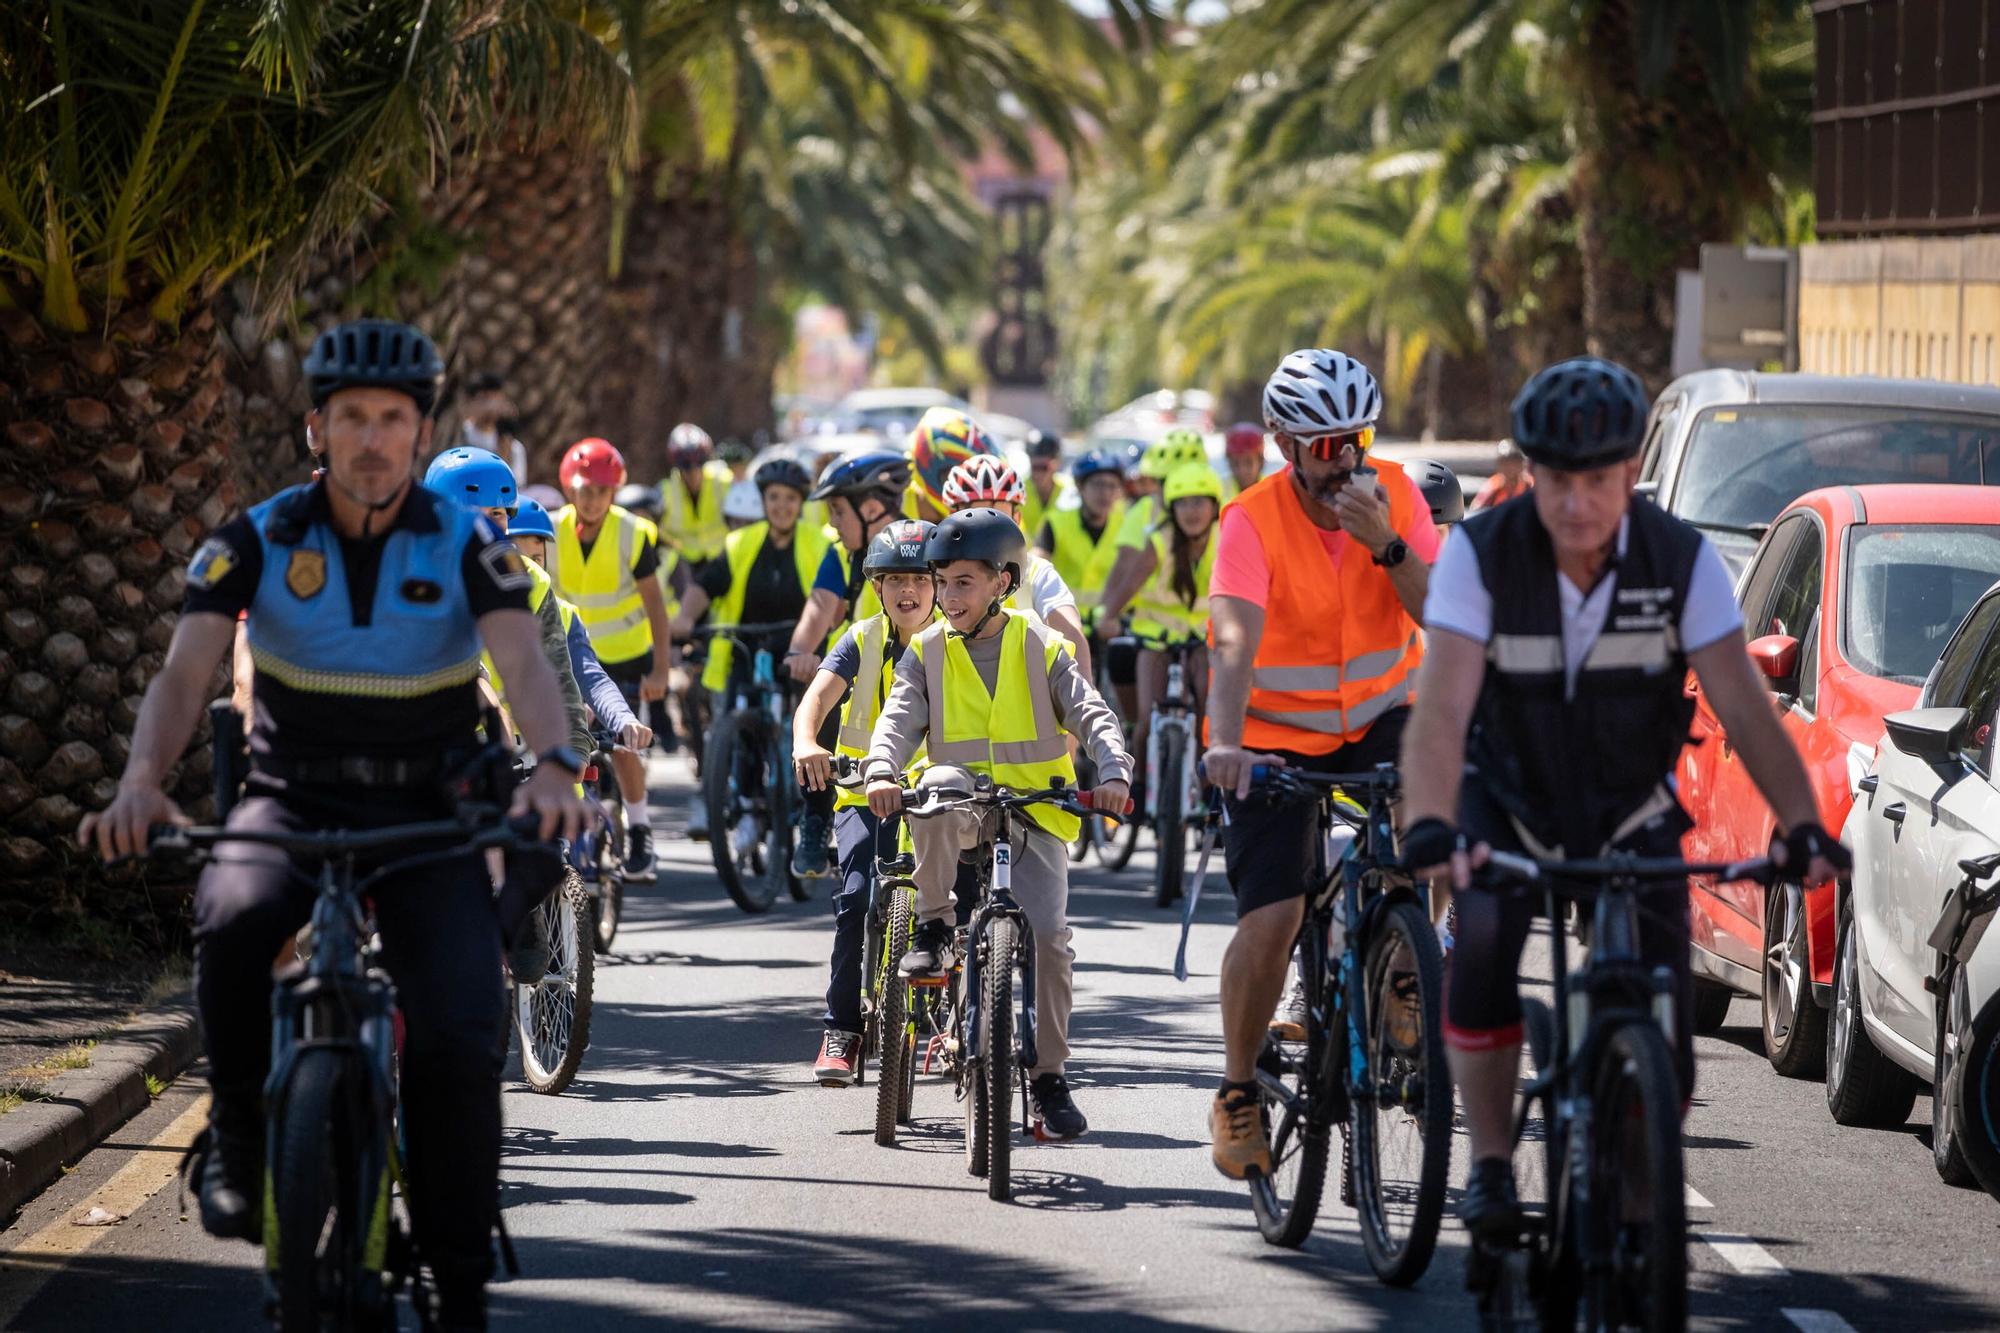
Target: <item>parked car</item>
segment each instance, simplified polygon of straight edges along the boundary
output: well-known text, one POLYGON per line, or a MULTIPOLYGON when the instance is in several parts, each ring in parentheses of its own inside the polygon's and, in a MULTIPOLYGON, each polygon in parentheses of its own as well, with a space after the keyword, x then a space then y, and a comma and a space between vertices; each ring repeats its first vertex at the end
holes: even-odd
POLYGON ((879 435, 900 436, 910 431, 928 408, 943 405, 970 414, 973 408, 964 400, 937 388, 913 387, 909 388, 873 388, 856 390, 847 394, 833 410, 830 418, 840 432, 869 432, 879 435))
POLYGON ((1664 508, 1707 532, 1734 573, 1742 568, 1765 530, 1788 503, 1810 489, 1839 484, 1917 483, 2000 484, 2000 389, 1928 381, 1704 370, 1676 379, 1661 393, 1650 415, 1642 452, 1641 491, 1650 492, 1664 508))
POLYGON ((1859 776, 1846 838, 1856 856, 1851 887, 1838 902, 1837 947, 1827 1061, 1826 1100, 1837 1122, 1853 1125, 1901 1125, 1920 1090, 1931 1088, 1933 1155, 1945 1180, 2000 1188, 2000 1154, 1993 1127, 2000 1124, 2000 944, 1985 938, 1996 898, 1990 883, 2000 866, 2000 781, 1995 773, 1995 728, 2000 721, 2000 584, 1993 586, 1970 609, 1923 686, 1916 708, 1891 713, 1871 771, 1859 776))
MULTIPOLYGON (((1738 584, 1753 662, 1767 679, 1782 713, 1782 725, 1804 758, 1825 827, 1838 836, 1851 806, 1853 785, 1883 734, 1882 715, 1912 706, 1942 646, 1968 608, 2000 574, 2000 487, 1889 485, 1830 487, 1809 492, 1784 509, 1753 555, 1738 584)), ((1825 1054, 1825 1003, 1833 978, 1835 885, 1804 891, 1796 883, 1764 888, 1697 878, 1691 893, 1691 942, 1699 1027, 1720 1026, 1734 992, 1760 996, 1764 1047, 1773 1067, 1789 1076, 1818 1076, 1825 1054)), ((1763 855, 1776 821, 1690 675, 1696 708, 1691 740, 1679 761, 1679 794, 1697 823, 1686 843, 1692 859, 1727 860, 1763 855)))

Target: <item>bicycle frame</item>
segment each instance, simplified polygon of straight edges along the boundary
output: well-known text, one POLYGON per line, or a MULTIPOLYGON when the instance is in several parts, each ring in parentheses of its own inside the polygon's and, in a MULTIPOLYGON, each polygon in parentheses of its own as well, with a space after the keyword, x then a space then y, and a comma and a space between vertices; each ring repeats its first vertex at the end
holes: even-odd
POLYGON ((980 951, 992 921, 1003 916, 1015 922, 1019 932, 1019 966, 1022 983, 1021 1023, 1017 1058, 1022 1068, 1033 1068, 1037 1061, 1037 1037, 1035 944, 1032 926, 1011 893, 1011 880, 1014 810, 1002 804, 991 848, 990 868, 982 886, 982 893, 967 929, 963 987, 967 996, 965 1050, 977 1053, 982 1036, 980 951))
MULTIPOLYGON (((1159 748, 1161 735, 1176 730, 1189 741, 1182 754, 1191 755, 1196 733, 1197 705, 1187 684, 1187 666, 1200 641, 1190 638, 1167 641, 1138 638, 1138 647, 1168 656, 1165 687, 1149 713, 1146 761, 1146 808, 1141 814, 1148 821, 1158 816, 1162 791, 1159 770, 1159 748)), ((1184 817, 1201 805, 1199 779, 1190 763, 1175 791, 1184 817)))

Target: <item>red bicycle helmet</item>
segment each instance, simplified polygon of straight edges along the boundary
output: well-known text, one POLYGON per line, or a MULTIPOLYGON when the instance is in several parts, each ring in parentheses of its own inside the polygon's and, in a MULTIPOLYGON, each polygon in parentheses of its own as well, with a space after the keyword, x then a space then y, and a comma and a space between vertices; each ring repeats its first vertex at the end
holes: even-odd
POLYGON ((948 508, 956 508, 976 503, 997 502, 1025 503, 1025 487, 1016 470, 1002 458, 980 454, 956 465, 947 476, 941 492, 948 508))
POLYGON ((1254 454, 1260 456, 1265 452, 1266 443, 1264 431, 1258 425, 1240 421, 1225 432, 1225 455, 1229 457, 1254 454))
POLYGON ((579 478, 587 484, 617 487, 624 485, 627 477, 627 469, 621 454, 610 442, 600 438, 586 438, 575 443, 564 454, 559 469, 559 476, 562 487, 566 493, 579 478))

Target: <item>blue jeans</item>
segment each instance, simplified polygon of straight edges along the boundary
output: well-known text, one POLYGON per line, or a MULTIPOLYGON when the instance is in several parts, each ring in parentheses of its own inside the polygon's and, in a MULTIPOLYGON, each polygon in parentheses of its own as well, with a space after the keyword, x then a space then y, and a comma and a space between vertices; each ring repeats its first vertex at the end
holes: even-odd
POLYGON ((870 887, 880 820, 866 807, 844 807, 835 811, 833 825, 837 864, 837 878, 833 899, 835 910, 835 936, 823 1024, 827 1028, 856 1033, 862 1031, 861 994, 870 887))

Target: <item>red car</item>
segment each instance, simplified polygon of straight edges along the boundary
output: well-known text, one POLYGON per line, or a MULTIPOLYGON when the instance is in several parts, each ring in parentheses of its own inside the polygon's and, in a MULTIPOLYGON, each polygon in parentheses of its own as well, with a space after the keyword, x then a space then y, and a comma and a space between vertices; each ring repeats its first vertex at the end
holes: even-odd
MULTIPOLYGON (((1779 513, 1737 584, 1752 660, 1768 681, 1785 728, 1804 758, 1825 826, 1838 837, 1884 728, 1883 715, 1915 706, 1923 682, 1965 612, 2000 576, 2000 487, 1941 485, 1832 486, 1807 493, 1779 513)), ((1835 885, 1804 893, 1798 885, 1722 884, 1696 879, 1692 893, 1692 948, 1698 1029, 1719 1028, 1735 992, 1761 996, 1766 1056, 1782 1074, 1813 1078, 1823 1072, 1834 953, 1835 885)), ((1688 690, 1698 703, 1690 740, 1678 768, 1680 798, 1698 825, 1684 843, 1689 859, 1722 861, 1765 854, 1776 821, 1690 675, 1688 690)))

